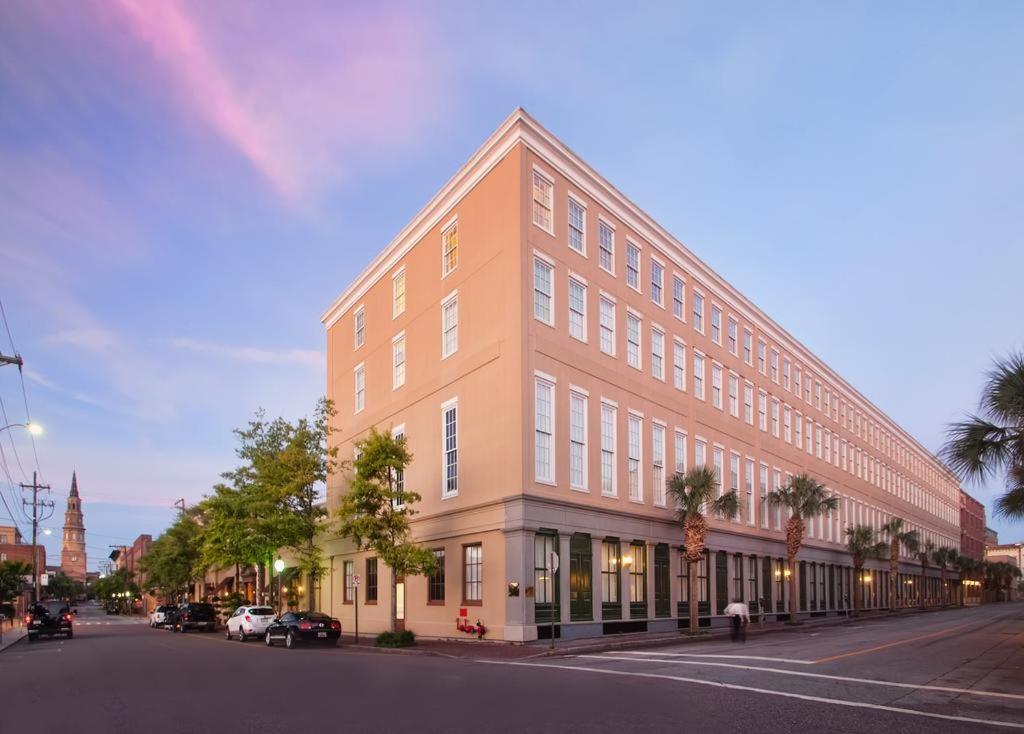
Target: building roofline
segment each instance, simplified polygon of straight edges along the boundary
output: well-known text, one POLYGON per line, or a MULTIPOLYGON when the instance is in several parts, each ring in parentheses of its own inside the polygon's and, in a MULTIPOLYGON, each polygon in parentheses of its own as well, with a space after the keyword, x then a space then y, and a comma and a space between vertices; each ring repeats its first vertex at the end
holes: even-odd
POLYGON ((856 407, 897 436, 960 489, 960 478, 939 458, 733 286, 538 122, 521 107, 517 107, 412 219, 351 283, 320 317, 325 328, 329 328, 347 312, 374 282, 380 279, 413 246, 499 161, 518 143, 522 143, 568 178, 585 181, 583 187, 602 207, 623 221, 693 279, 717 290, 719 297, 733 310, 759 328, 804 364, 839 388, 856 407))

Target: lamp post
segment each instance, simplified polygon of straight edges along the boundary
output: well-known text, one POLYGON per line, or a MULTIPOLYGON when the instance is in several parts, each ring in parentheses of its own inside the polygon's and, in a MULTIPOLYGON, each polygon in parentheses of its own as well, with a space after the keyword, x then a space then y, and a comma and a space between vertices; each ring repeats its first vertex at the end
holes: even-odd
POLYGON ((281 576, 285 566, 284 560, 279 557, 274 561, 273 568, 277 575, 277 585, 278 591, 277 595, 278 607, 278 615, 279 617, 282 610, 283 610, 281 594, 281 576))
POLYGON ((0 428, 0 431, 7 430, 16 427, 20 427, 24 428, 33 436, 41 436, 44 430, 40 424, 33 422, 28 422, 26 423, 12 423, 0 428))

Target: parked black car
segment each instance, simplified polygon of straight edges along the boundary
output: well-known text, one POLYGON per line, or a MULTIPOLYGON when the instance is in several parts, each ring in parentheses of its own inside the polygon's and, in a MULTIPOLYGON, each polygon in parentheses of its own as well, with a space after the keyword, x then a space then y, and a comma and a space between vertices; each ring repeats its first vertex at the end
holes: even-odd
POLYGON ((216 621, 216 613, 212 605, 205 603, 187 603, 181 605, 173 612, 168 613, 165 624, 169 624, 173 631, 182 633, 190 629, 200 630, 210 632, 215 631, 216 621))
POLYGON ((26 615, 27 636, 30 643, 36 641, 40 635, 46 635, 50 637, 60 634, 65 636, 69 639, 73 637, 73 616, 67 604, 61 601, 45 601, 34 604, 26 615))
POLYGON ((341 625, 340 621, 320 612, 306 611, 304 612, 287 612, 270 624, 265 633, 265 642, 267 646, 272 646, 275 641, 284 641, 286 647, 291 648, 300 642, 314 642, 332 645, 336 645, 341 635, 341 625))

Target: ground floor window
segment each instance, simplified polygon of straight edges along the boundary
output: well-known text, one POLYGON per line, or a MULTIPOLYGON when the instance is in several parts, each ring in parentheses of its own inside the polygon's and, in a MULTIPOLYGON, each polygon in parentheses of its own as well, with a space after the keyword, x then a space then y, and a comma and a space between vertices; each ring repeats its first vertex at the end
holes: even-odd
POLYGON ((482 567, 483 563, 482 552, 482 544, 464 546, 463 568, 464 590, 464 602, 482 602, 482 567))
POLYGON ((654 549, 654 585, 655 617, 667 617, 671 615, 670 594, 670 550, 668 544, 657 544, 654 549))
POLYGON ((758 609, 760 608, 758 601, 759 588, 758 583, 758 560, 756 556, 750 556, 748 560, 748 583, 749 593, 747 598, 750 605, 752 605, 751 611, 754 611, 753 605, 757 605, 758 609))
POLYGON ((591 537, 586 534, 576 533, 571 537, 569 566, 570 570, 570 620, 575 621, 593 620, 593 597, 592 593, 593 549, 591 537))
POLYGON ((557 602, 558 598, 558 572, 551 573, 548 569, 551 562, 551 556, 557 552, 558 537, 556 533, 548 532, 540 532, 535 535, 535 553, 534 586, 535 622, 550 622, 553 618, 557 620, 558 614, 557 602))
POLYGON ((445 599, 445 548, 433 549, 436 565, 435 570, 428 578, 428 603, 444 603, 445 599))
POLYGON ((350 560, 344 561, 343 566, 344 575, 343 598, 343 603, 352 603, 354 595, 354 562, 350 560))
POLYGON ((618 540, 612 539, 607 539, 602 542, 601 568, 602 572, 602 601, 603 619, 621 619, 620 588, 621 584, 619 575, 620 561, 620 545, 618 540))
POLYGON ((632 562, 629 569, 630 577, 630 618, 647 618, 647 557, 646 546, 642 543, 632 543, 630 549, 632 562))
POLYGON ((744 597, 743 557, 742 554, 734 554, 733 561, 733 598, 742 601, 744 597))
POLYGON ((366 560, 366 587, 365 598, 367 603, 376 603, 378 599, 378 574, 377 570, 378 566, 376 558, 370 558, 366 560))

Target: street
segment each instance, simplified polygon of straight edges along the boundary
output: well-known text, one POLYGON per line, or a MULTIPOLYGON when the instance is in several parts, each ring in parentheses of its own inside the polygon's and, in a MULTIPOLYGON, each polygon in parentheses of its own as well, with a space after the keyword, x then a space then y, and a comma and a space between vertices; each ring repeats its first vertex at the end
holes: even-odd
POLYGON ((0 655, 0 690, 4 691, 3 730, 43 732, 214 732, 371 731, 460 732, 577 731, 598 732, 665 731, 792 732, 951 732, 1024 730, 1024 603, 995 605, 769 634, 742 645, 721 641, 566 656, 450 658, 345 647, 289 650, 223 640, 222 634, 177 634, 151 629, 142 621, 108 616, 85 604, 73 640, 21 641, 0 655))

